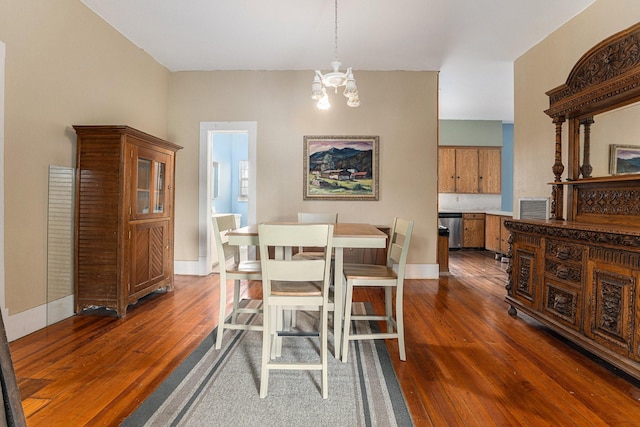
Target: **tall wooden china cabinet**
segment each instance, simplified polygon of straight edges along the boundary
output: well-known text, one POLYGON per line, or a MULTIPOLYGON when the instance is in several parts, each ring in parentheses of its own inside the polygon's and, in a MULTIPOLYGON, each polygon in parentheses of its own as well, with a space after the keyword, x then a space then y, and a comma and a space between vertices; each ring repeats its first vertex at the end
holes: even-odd
POLYGON ((549 91, 550 108, 544 112, 550 116, 555 126, 555 160, 553 167, 551 218, 545 221, 525 220, 506 220, 505 225, 510 232, 510 260, 506 300, 511 306, 508 313, 515 316, 518 309, 530 315, 555 331, 636 378, 640 375, 640 173, 615 174, 592 177, 591 151, 596 141, 590 137, 598 121, 621 107, 627 107, 640 100, 640 23, 595 45, 576 64, 563 85, 549 91), (562 126, 568 124, 566 180, 561 179, 564 172, 562 126))
POLYGON ((127 126, 73 126, 77 134, 75 233, 75 311, 79 312, 87 308, 100 307, 115 310, 118 316, 125 316, 129 304, 134 304, 142 297, 158 289, 173 290, 174 176, 175 154, 181 147, 127 126))

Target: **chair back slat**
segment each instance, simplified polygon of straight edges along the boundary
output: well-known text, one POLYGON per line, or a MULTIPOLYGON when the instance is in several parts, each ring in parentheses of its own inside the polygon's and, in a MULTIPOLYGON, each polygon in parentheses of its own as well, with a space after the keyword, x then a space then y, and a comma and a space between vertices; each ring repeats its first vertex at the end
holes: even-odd
POLYGON ((329 226, 333 231, 333 225, 325 224, 301 224, 292 223, 288 224, 261 224, 259 227, 259 241, 267 246, 291 246, 301 244, 307 246, 327 247, 328 243, 326 234, 329 226))
MULTIPOLYGON (((298 212, 298 223, 312 223, 329 224, 333 224, 337 223, 338 217, 338 213, 320 213, 298 212)), ((298 251, 299 253, 307 251, 312 252, 321 252, 321 249, 317 247, 311 247, 299 246, 298 251)))
POLYGON ((325 270, 325 264, 324 260, 300 260, 292 261, 268 260, 268 276, 269 280, 286 281, 320 281, 324 280, 325 270))
POLYGON ((212 221, 214 237, 216 247, 217 261, 222 270, 226 264, 226 260, 233 257, 235 261, 239 261, 239 247, 234 245, 229 245, 227 234, 228 232, 236 229, 236 221, 234 215, 223 215, 212 217, 212 221))
POLYGON ((411 238, 414 222, 398 218, 394 218, 394 222, 392 227, 387 258, 387 266, 390 267, 397 265, 397 269, 399 278, 403 279, 411 238))

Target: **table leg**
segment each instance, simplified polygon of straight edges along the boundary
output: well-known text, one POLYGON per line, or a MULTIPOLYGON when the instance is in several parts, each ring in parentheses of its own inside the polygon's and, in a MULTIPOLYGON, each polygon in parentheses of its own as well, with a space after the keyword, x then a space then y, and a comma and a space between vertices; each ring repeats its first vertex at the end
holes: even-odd
POLYGON ((343 305, 343 247, 334 247, 334 314, 333 318, 334 326, 334 351, 336 359, 340 360, 342 338, 343 316, 344 312, 343 305))

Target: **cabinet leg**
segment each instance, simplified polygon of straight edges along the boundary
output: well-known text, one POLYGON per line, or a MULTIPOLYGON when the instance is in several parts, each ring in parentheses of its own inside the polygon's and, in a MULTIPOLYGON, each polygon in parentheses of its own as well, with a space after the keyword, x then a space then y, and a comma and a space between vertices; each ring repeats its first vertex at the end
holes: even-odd
POLYGON ((508 310, 508 314, 513 317, 517 317, 517 312, 516 308, 512 305, 510 305, 510 308, 508 310))

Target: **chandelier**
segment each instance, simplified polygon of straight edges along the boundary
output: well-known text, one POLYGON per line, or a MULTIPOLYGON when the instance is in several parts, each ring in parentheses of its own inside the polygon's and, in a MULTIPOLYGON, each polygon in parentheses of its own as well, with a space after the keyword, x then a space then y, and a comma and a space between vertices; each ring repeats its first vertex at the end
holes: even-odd
POLYGON ((315 70, 315 74, 312 86, 312 99, 317 100, 317 108, 325 110, 330 107, 329 99, 327 93, 327 88, 334 88, 336 93, 338 93, 338 88, 344 86, 343 95, 348 98, 347 105, 350 107, 358 107, 360 104, 358 92, 355 79, 352 72, 352 68, 348 68, 344 73, 339 71, 341 64, 338 60, 338 11, 337 0, 335 0, 335 40, 334 61, 331 61, 332 71, 323 75, 320 70, 315 70))

